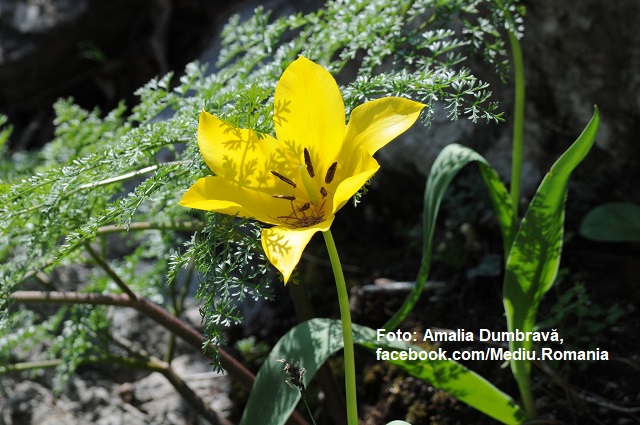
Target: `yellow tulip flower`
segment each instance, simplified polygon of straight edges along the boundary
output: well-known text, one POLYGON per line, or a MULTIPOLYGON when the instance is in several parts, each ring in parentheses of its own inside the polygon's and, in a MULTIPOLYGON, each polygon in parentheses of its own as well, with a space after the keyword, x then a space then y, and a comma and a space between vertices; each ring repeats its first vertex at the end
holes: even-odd
POLYGON ((336 212, 379 170, 379 165, 372 155, 415 123, 425 105, 404 98, 388 97, 367 102, 353 109, 349 122, 345 127, 345 108, 337 83, 327 70, 301 56, 285 70, 275 90, 273 122, 277 138, 267 134, 257 134, 254 130, 237 128, 204 111, 200 115, 197 139, 205 162, 216 175, 199 179, 184 195, 180 202, 182 206, 255 219, 274 226, 262 230, 262 245, 270 262, 283 273, 285 285, 314 233, 329 230, 336 212))

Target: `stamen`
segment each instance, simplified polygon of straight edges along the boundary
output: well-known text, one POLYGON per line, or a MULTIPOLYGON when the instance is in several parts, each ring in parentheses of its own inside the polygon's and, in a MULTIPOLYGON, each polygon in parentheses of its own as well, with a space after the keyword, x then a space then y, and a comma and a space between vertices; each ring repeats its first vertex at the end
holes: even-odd
POLYGON ((290 201, 294 201, 296 199, 295 196, 281 195, 272 195, 272 197, 279 199, 285 199, 290 201))
POLYGON ((315 175, 315 174, 311 160, 310 154, 307 148, 304 148, 304 159, 307 171, 312 179, 315 175))
POLYGON ((290 185, 294 188, 298 187, 297 186, 293 181, 286 177, 275 171, 270 171, 272 175, 273 175, 281 180, 286 183, 290 185))
POLYGON ((300 211, 300 212, 308 210, 310 207, 310 203, 308 202, 306 202, 297 210, 300 211))
POLYGON ((325 178, 325 183, 327 184, 331 183, 331 182, 334 178, 337 166, 338 165, 337 162, 334 162, 328 169, 325 178))
POLYGON ((323 187, 321 187, 320 190, 320 192, 323 197, 323 198, 327 197, 328 193, 326 189, 323 187))

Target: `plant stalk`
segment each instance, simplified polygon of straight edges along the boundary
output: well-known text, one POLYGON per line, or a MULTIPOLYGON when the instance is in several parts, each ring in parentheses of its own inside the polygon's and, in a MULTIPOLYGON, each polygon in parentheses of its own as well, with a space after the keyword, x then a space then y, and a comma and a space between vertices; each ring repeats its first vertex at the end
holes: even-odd
POLYGON ((342 326, 344 349, 345 393, 346 391, 347 420, 349 425, 358 425, 357 399, 356 396, 356 381, 354 351, 351 318, 348 294, 343 272, 340 262, 336 246, 330 230, 326 230, 323 234, 329 255, 336 283, 342 326))
POLYGON ((152 229, 159 230, 168 230, 182 232, 189 232, 200 231, 204 229, 204 224, 196 221, 183 221, 167 223, 164 223, 149 221, 143 222, 133 222, 126 226, 118 225, 108 225, 102 226, 97 229, 97 234, 106 234, 131 231, 139 231, 152 229))
MULTIPOLYGON (((512 166, 510 192, 514 216, 514 223, 518 222, 518 215, 521 182, 524 136, 525 104, 525 81, 523 56, 520 43, 517 37, 513 32, 509 32, 509 38, 512 52, 514 73, 514 87, 515 91, 514 106, 514 116, 512 150, 512 166)), ((513 373, 516 378, 521 398, 525 409, 531 418, 536 418, 535 400, 533 396, 531 384, 531 370, 529 361, 521 361, 511 360, 513 373)))
POLYGON ((535 419, 537 416, 535 405, 535 401, 533 396, 531 382, 531 370, 529 361, 519 360, 511 360, 512 364, 512 370, 516 379, 522 402, 527 413, 531 419, 535 419))
POLYGON ((525 100, 525 83, 523 57, 521 47, 517 36, 513 33, 509 31, 509 38, 513 57, 514 79, 515 96, 514 103, 514 118, 513 131, 512 154, 512 165, 510 191, 511 199, 513 205, 514 217, 516 223, 518 220, 518 210, 520 194, 523 152, 524 134, 525 100))

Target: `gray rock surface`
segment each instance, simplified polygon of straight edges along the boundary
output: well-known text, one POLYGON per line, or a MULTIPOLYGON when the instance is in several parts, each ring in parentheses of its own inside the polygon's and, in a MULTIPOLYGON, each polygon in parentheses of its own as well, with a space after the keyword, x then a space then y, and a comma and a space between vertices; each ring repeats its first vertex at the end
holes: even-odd
MULTIPOLYGON (((622 199, 640 202, 640 192, 634 189, 640 176, 640 146, 637 135, 640 129, 640 38, 635 23, 640 16, 640 3, 630 0, 609 3, 596 0, 572 1, 541 0, 522 2, 529 7, 525 19, 525 35, 521 42, 524 56, 527 92, 524 160, 522 183, 524 197, 531 197, 550 166, 578 136, 591 117, 595 103, 600 107, 602 120, 596 146, 573 176, 572 185, 589 202, 622 199)), ((380 158, 387 167, 419 173, 426 177, 433 161, 444 145, 458 143, 475 148, 490 161, 507 183, 510 178, 513 95, 511 85, 493 84, 493 100, 498 100, 507 120, 504 124, 472 124, 462 121, 450 122, 443 116, 436 119, 432 128, 414 130, 379 153, 380 158)), ((472 70, 490 81, 490 75, 479 62, 472 70)))
POLYGON ((220 28, 212 24, 217 15, 229 15, 225 11, 231 0, 221 0, 213 2, 206 0, 142 0, 138 1, 118 0, 0 0, 0 112, 7 115, 16 129, 13 145, 16 149, 37 148, 51 139, 53 114, 52 105, 59 97, 73 97, 77 103, 91 110, 98 104, 105 111, 113 109, 122 98, 131 105, 136 102, 134 91, 155 76, 163 75, 172 69, 180 70, 200 52, 211 34, 219 32, 220 28))

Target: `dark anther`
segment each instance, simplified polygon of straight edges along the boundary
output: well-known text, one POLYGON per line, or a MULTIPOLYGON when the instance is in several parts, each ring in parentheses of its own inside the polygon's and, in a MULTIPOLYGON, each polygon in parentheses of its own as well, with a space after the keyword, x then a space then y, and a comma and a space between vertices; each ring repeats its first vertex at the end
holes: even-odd
POLYGON ((297 185, 291 180, 275 171, 270 171, 272 175, 276 176, 278 178, 284 182, 290 185, 295 188, 296 188, 297 185))
POLYGON ((308 202, 304 203, 298 210, 299 211, 305 211, 309 209, 310 207, 310 203, 308 202))
POLYGON ((285 199, 290 201, 294 201, 296 199, 295 196, 281 195, 272 195, 272 197, 279 199, 285 199))
POLYGON ((304 148, 304 159, 307 170, 309 174, 312 179, 315 175, 315 174, 311 160, 310 154, 307 148, 304 148))
POLYGON ((323 187, 321 187, 320 190, 320 192, 323 198, 326 198, 328 194, 327 190, 323 187))
POLYGON ((337 162, 334 162, 328 169, 325 178, 325 183, 327 184, 331 183, 331 182, 334 178, 337 166, 338 165, 337 162))

